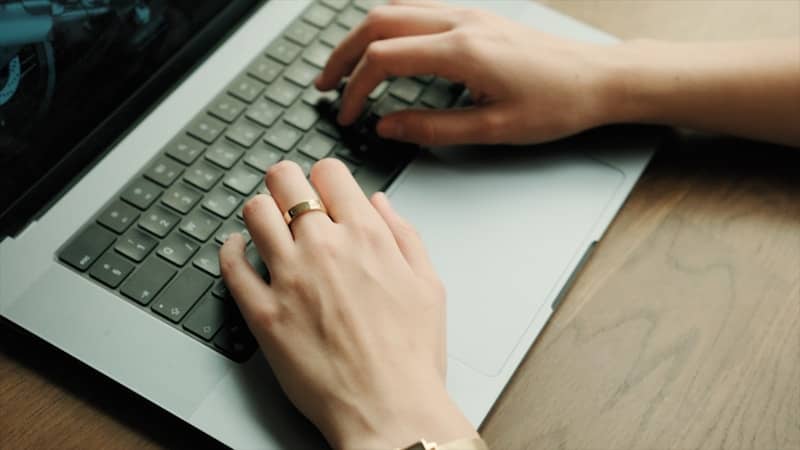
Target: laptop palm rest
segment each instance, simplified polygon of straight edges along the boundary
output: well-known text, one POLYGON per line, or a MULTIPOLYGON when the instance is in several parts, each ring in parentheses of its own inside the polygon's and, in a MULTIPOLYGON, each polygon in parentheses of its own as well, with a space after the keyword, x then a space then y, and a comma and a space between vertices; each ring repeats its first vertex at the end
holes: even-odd
POLYGON ((563 150, 494 147, 438 150, 421 157, 410 166, 389 192, 392 202, 400 213, 416 226, 428 248, 432 259, 448 290, 448 344, 449 356, 488 376, 497 375, 541 308, 550 308, 571 272, 594 241, 597 224, 625 177, 621 171, 584 153, 563 150))

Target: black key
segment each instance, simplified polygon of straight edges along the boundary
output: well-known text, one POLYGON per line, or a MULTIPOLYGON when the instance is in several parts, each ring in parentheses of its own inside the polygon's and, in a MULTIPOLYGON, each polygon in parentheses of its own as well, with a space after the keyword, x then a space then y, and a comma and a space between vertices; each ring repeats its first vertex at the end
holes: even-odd
POLYGON ((179 274, 175 279, 157 298, 152 307, 153 311, 162 316, 175 323, 179 322, 193 305, 199 300, 212 284, 212 279, 205 275, 201 272, 193 268, 188 268, 179 274))
MULTIPOLYGON (((229 95, 221 94, 213 101, 209 107, 208 112, 212 115, 225 122, 232 123, 235 119, 239 117, 246 108, 246 104, 243 102, 229 95)), ((191 164, 192 161, 185 164, 191 164)))
POLYGON ((202 197, 201 193, 191 188, 187 185, 183 183, 178 183, 167 190, 162 198, 162 203, 181 213, 186 214, 193 208, 202 197))
POLYGON ((330 24, 335 16, 335 12, 327 7, 318 4, 314 4, 307 9, 302 18, 307 22, 319 28, 324 28, 330 24))
POLYGON ((402 102, 402 101, 391 96, 386 96, 380 100, 372 107, 371 112, 378 117, 383 117, 393 113, 407 109, 408 105, 402 102))
POLYGON ((449 82, 449 81, 439 78, 437 78, 425 91, 421 97, 421 101, 424 105, 441 109, 451 107, 461 93, 462 88, 449 82))
POLYGON ((59 258, 80 271, 84 271, 115 241, 115 235, 111 232, 95 224, 91 224, 78 234, 59 254, 59 258))
POLYGON ((361 23, 367 15, 363 12, 351 7, 348 8, 338 16, 338 23, 346 28, 351 29, 355 27, 361 23))
POLYGON ((326 28, 320 35, 320 41, 325 44, 333 48, 339 45, 344 39, 347 35, 349 31, 345 28, 337 24, 333 24, 326 28))
POLYGON ((187 129, 187 133, 192 136, 207 144, 211 144, 225 131, 225 123, 206 114, 201 114, 190 123, 187 129))
POLYGON ((317 67, 311 65, 301 60, 298 60, 286 69, 284 73, 285 78, 303 87, 308 87, 314 80, 320 71, 317 67))
POLYGON ((191 184, 205 191, 207 191, 213 187, 219 180, 223 174, 222 170, 202 160, 200 160, 187 170, 184 179, 191 184))
POLYGON ((248 330, 241 317, 225 324, 222 328, 216 335, 213 342, 215 346, 236 361, 243 362, 250 358, 257 349, 257 343, 248 330))
POLYGON ((349 2, 349 0, 321 0, 321 3, 325 4, 327 6, 337 10, 342 10, 349 2))
POLYGON ((400 78, 391 83, 389 89, 389 93, 397 98, 402 100, 409 104, 413 104, 421 94, 424 86, 412 79, 406 78, 400 78))
POLYGON ((246 113, 245 116, 256 123, 265 127, 271 127, 283 112, 283 107, 265 99, 260 99, 250 107, 246 113))
POLYGON ((215 239, 219 244, 223 244, 229 238, 231 234, 236 233, 240 233, 247 243, 249 243, 251 239, 249 232, 245 225, 237 220, 230 220, 223 225, 216 234, 215 239))
POLYGON ((159 158, 156 162, 151 165, 144 175, 147 178, 163 187, 169 187, 183 172, 184 168, 178 163, 172 160, 165 158, 159 158))
POLYGON ((436 78, 434 77, 436 76, 428 74, 430 75, 420 75, 412 77, 416 80, 425 84, 430 84, 436 78))
POLYGON ((278 162, 283 158, 283 153, 274 147, 261 141, 253 148, 248 151, 243 161, 250 166, 264 173, 269 167, 278 162))
POLYGON ((223 187, 217 187, 208 194, 207 194, 203 203, 203 208, 223 218, 229 217, 241 203, 241 198, 223 187))
POLYGON ((242 164, 239 164, 229 172, 223 182, 224 185, 245 196, 250 194, 263 180, 263 173, 255 171, 242 164))
POLYGON ((299 54, 301 50, 301 47, 284 39, 278 39, 269 46, 266 51, 266 55, 284 64, 290 64, 299 54))
POLYGON ((191 313, 183 324, 184 328, 193 334, 209 342, 222 326, 226 318, 227 312, 229 307, 222 301, 207 293, 201 300, 199 304, 193 309, 191 313))
POLYGON ((319 133, 312 131, 306 135, 302 142, 298 145, 298 150, 307 155, 319 160, 327 156, 333 149, 336 144, 333 140, 319 133))
POLYGON ((219 279, 214 285, 211 290, 211 293, 218 298, 222 299, 226 299, 231 295, 225 284, 223 279, 219 279))
POLYGON ((196 253, 200 246, 190 239, 178 232, 174 232, 161 242, 157 251, 158 255, 178 266, 182 266, 196 253))
POLYGON ((358 169, 359 166, 350 161, 346 159, 338 158, 348 169, 351 173, 351 174, 355 174, 358 169))
POLYGON ((369 94, 368 99, 374 101, 376 101, 382 96, 389 86, 389 81, 384 80, 369 94))
POLYGON ((135 180, 127 186, 121 197, 124 200, 142 210, 149 208, 161 193, 161 188, 153 183, 141 178, 135 180))
POLYGON ((358 164, 362 164, 363 160, 360 154, 352 150, 346 146, 340 146, 336 149, 335 153, 339 156, 354 163, 358 164))
POLYGON ((304 173, 306 177, 309 176, 312 167, 316 160, 314 160, 296 152, 294 152, 285 158, 285 159, 296 162, 300 167, 304 173))
POLYGON ((289 106, 298 98, 303 89, 295 85, 282 78, 281 78, 269 86, 264 95, 269 99, 285 107, 289 106))
POLYGON ((213 243, 210 243, 203 247, 194 259, 193 261, 193 265, 198 268, 215 277, 220 277, 219 256, 219 251, 220 247, 213 243))
POLYGON ((105 226, 118 234, 124 232, 139 216, 138 210, 121 201, 115 201, 108 207, 97 220, 101 225, 105 226))
POLYGON ((100 257, 89 272, 91 276, 111 288, 116 288, 130 273, 135 266, 114 252, 108 252, 100 257))
POLYGON ((385 167, 373 165, 366 165, 360 167, 356 174, 354 175, 356 180, 367 196, 369 196, 376 192, 381 191, 389 184, 398 170, 392 167, 385 167))
POLYGON ((285 31, 284 34, 286 38, 302 46, 306 46, 312 42, 318 33, 318 29, 300 21, 297 21, 289 26, 285 31))
POLYGON ((244 147, 249 148, 259 139, 264 132, 264 129, 247 119, 241 119, 229 127, 226 137, 232 141, 244 147))
POLYGON ((243 155, 245 150, 239 146, 225 139, 222 139, 210 147, 206 153, 205 158, 210 161, 226 169, 230 169, 239 159, 243 155))
POLYGON ((386 1, 382 0, 356 0, 352 3, 355 7, 364 11, 368 11, 374 7, 386 3, 386 1))
POLYGON ((266 86, 262 83, 250 77, 244 76, 239 76, 228 86, 228 93, 241 100, 247 103, 252 103, 264 90, 266 86))
POLYGON ((247 70, 247 74, 267 84, 273 82, 284 68, 283 64, 267 58, 259 57, 252 63, 251 63, 247 70))
POLYGON ((251 265, 265 280, 269 281, 269 274, 268 270, 266 266, 263 262, 258 252, 257 248, 253 245, 248 245, 248 246, 245 252, 245 255, 251 265))
POLYGON ((121 290, 122 294, 130 298, 143 306, 149 304, 152 300, 174 276, 177 272, 177 270, 165 262, 155 257, 151 257, 123 284, 121 290))
POLYGON ((302 98, 305 103, 311 106, 318 106, 316 105, 324 106, 331 105, 338 100, 340 96, 339 92, 335 90, 324 92, 319 91, 313 85, 312 87, 307 88, 303 94, 302 98))
POLYGON ((179 217, 162 206, 157 205, 145 213, 144 213, 139 222, 139 226, 161 238, 165 237, 179 221, 179 217))
POLYGON ((205 147, 202 143, 182 133, 181 135, 172 140, 166 147, 166 154, 169 156, 186 165, 192 164, 203 151, 205 147))
POLYGON ((324 68, 333 51, 333 49, 321 43, 314 43, 303 52, 303 60, 304 60, 320 69, 324 68))
POLYGON ((318 123, 317 121, 316 129, 321 132, 337 140, 341 140, 341 134, 339 125, 334 122, 334 121, 324 117, 318 123))
POLYGON ((201 209, 195 209, 192 213, 185 217, 179 229, 188 235, 200 241, 204 242, 209 239, 221 224, 221 220, 201 209))
POLYGON ((137 228, 132 228, 121 237, 117 242, 115 246, 116 251, 137 262, 141 262, 156 246, 157 240, 137 228))
POLYGON ((287 110, 283 117, 286 122, 306 132, 312 128, 319 118, 319 113, 313 108, 302 102, 299 102, 287 110))
POLYGON ((264 139, 266 142, 286 152, 290 151, 299 140, 301 137, 301 132, 285 123, 281 121, 277 123, 266 132, 264 139))

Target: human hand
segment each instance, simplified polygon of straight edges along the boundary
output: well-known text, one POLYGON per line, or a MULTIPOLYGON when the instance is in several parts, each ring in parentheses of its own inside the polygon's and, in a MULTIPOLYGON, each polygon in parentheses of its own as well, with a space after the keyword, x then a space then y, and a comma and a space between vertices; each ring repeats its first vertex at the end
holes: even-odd
POLYGON ((342 125, 349 125, 356 120, 368 95, 379 83, 388 78, 432 74, 467 86, 475 106, 449 110, 413 110, 394 113, 379 121, 377 131, 382 137, 433 146, 473 143, 491 144, 498 143, 526 144, 551 140, 606 123, 613 119, 606 112, 612 94, 607 87, 608 74, 605 47, 555 37, 483 11, 458 7, 427 0, 394 0, 390 4, 373 8, 363 23, 348 36, 332 54, 316 85, 321 91, 335 88, 343 77, 350 76, 343 94, 339 120, 342 125))
POLYGON ((245 205, 244 218, 254 243, 272 275, 270 284, 265 283, 244 257, 245 242, 240 235, 231 236, 221 249, 220 260, 223 278, 289 399, 317 426, 334 448, 394 448, 408 445, 422 437, 442 442, 476 436, 476 432, 450 399, 443 384, 446 367, 445 328, 445 293, 417 233, 395 213, 382 193, 367 199, 343 163, 330 159, 316 163, 311 173, 312 188, 296 163, 280 162, 268 170, 265 181, 272 195, 258 195, 245 205), (328 213, 307 212, 287 226, 282 213, 300 202, 317 198, 316 190, 328 213))

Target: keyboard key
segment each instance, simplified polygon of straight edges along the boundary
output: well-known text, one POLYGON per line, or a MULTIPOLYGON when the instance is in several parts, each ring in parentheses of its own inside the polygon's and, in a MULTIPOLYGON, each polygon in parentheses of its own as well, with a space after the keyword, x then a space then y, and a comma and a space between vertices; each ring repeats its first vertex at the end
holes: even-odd
POLYGON ((308 87, 320 72, 318 68, 300 60, 298 60, 286 69, 284 73, 285 78, 303 87, 308 87))
POLYGON ((246 114, 247 118, 264 127, 269 127, 273 125, 276 120, 280 117, 283 112, 283 108, 276 104, 265 99, 260 99, 249 108, 246 114))
POLYGON ((284 67, 283 64, 268 58, 259 56, 255 61, 251 63, 247 70, 248 75, 253 77, 264 83, 268 84, 274 81, 280 74, 284 67))
POLYGON ((351 174, 355 174, 358 169, 358 165, 357 165, 350 161, 346 159, 340 158, 336 158, 338 159, 346 166, 351 173, 351 174))
POLYGON ((331 105, 337 100, 339 99, 340 95, 338 91, 334 90, 332 91, 322 92, 318 90, 313 86, 307 88, 303 94, 302 98, 305 103, 311 106, 315 106, 320 105, 320 106, 331 105))
POLYGON ((340 126, 331 119, 326 118, 328 117, 323 117, 322 120, 318 121, 316 127, 317 130, 336 140, 341 140, 340 126))
POLYGON ((180 273, 174 280, 157 298, 152 307, 153 311, 162 316, 175 323, 179 322, 193 305, 199 300, 212 284, 212 279, 195 269, 189 268, 180 273))
POLYGON ((117 254, 113 252, 108 252, 100 257, 89 272, 92 277, 98 280, 107 286, 115 289, 130 273, 133 269, 134 265, 127 261, 117 254))
POLYGON ((372 107, 371 112, 378 117, 383 117, 396 112, 408 109, 408 105, 400 100, 392 96, 386 96, 381 99, 372 107))
POLYGON ((140 227, 148 231, 161 238, 165 237, 179 221, 179 217, 161 206, 156 205, 142 216, 138 223, 140 227))
POLYGON ((397 168, 393 167, 385 167, 373 165, 365 165, 360 167, 354 176, 360 186, 368 197, 376 192, 381 191, 386 187, 397 171, 397 168))
POLYGON ((294 128, 283 122, 278 122, 266 132, 264 139, 266 142, 286 152, 292 149, 301 137, 301 133, 294 128))
MULTIPOLYGON (((225 122, 232 123, 235 119, 239 117, 246 107, 245 103, 227 94, 222 94, 215 99, 209 107, 208 112, 212 115, 225 122)), ((191 161, 185 164, 191 164, 191 161)))
POLYGON ((219 251, 220 247, 214 243, 210 243, 203 247, 199 253, 198 253, 193 262, 194 266, 215 277, 220 277, 219 256, 219 251))
POLYGON ((195 209, 192 213, 185 217, 180 226, 180 230, 190 236, 200 241, 205 242, 211 237, 221 224, 221 220, 201 209, 195 209))
POLYGON ((106 209, 98 219, 98 223, 119 234, 125 231, 139 216, 138 210, 121 201, 115 201, 108 207, 106 209))
POLYGON ((317 160, 319 160, 325 157, 333 150, 335 143, 333 140, 321 134, 311 131, 313 132, 308 133, 298 147, 298 150, 307 155, 317 160))
POLYGON ((241 362, 245 361, 251 357, 258 347, 257 343, 248 330, 241 318, 227 322, 217 334, 214 339, 214 345, 234 360, 241 362))
POLYGON ((251 239, 249 232, 245 225, 241 222, 237 220, 229 220, 220 228, 215 237, 215 241, 222 245, 229 238, 231 234, 236 233, 240 233, 248 244, 251 239))
POLYGON ((427 88, 421 98, 421 102, 425 105, 433 108, 437 108, 441 109, 450 107, 460 95, 462 89, 459 85, 455 85, 444 79, 438 78, 427 88))
POLYGON ((178 183, 167 190, 162 198, 162 203, 183 214, 188 213, 197 203, 202 197, 201 193, 191 188, 187 185, 183 183, 178 183))
POLYGON ((299 153, 295 152, 286 157, 287 160, 293 161, 299 165, 306 177, 308 177, 310 173, 311 169, 313 165, 316 161, 305 156, 299 153))
POLYGON ((350 7, 347 9, 338 16, 338 23, 348 29, 352 29, 361 23, 365 19, 366 15, 365 13, 356 9, 352 7, 350 7))
POLYGON ((178 163, 165 158, 160 158, 144 173, 145 177, 164 187, 169 187, 183 172, 184 168, 178 163))
POLYGON ((187 318, 182 326, 193 334, 209 342, 222 326, 226 318, 228 306, 222 301, 209 294, 206 294, 187 318))
POLYGON ((349 2, 349 0, 321 0, 321 4, 322 3, 329 7, 339 11, 343 9, 349 2))
POLYGON ((374 101, 376 101, 382 96, 389 86, 389 81, 384 80, 369 94, 368 99, 374 101))
POLYGON ((301 21, 297 21, 289 26, 284 32, 284 36, 288 39, 302 46, 307 46, 312 42, 318 33, 318 29, 301 21))
POLYGON ((249 77, 244 76, 240 76, 231 83, 228 88, 228 92, 235 97, 247 103, 252 103, 264 90, 266 86, 262 83, 249 77))
POLYGON ((154 249, 157 244, 157 240, 137 228, 132 228, 121 237, 117 242, 115 246, 115 250, 120 253, 136 262, 140 262, 154 249))
POLYGON ((416 80, 426 85, 431 83, 435 79, 435 75, 420 75, 412 77, 416 80))
POLYGON ((284 39, 278 39, 269 46, 266 51, 266 55, 284 64, 289 64, 301 53, 301 47, 284 39))
POLYGON ((421 94, 424 86, 410 78, 399 78, 391 83, 389 89, 389 93, 399 99, 404 101, 409 104, 413 104, 421 94))
POLYGON ((267 89, 265 94, 267 98, 285 107, 289 106, 298 98, 303 89, 283 79, 278 79, 275 83, 271 84, 267 89))
POLYGON ((128 185, 122 195, 122 199, 142 210, 148 209, 161 193, 161 188, 153 183, 144 179, 138 178, 128 185))
POLYGON ((310 130, 319 118, 319 113, 312 107, 302 102, 298 102, 284 113, 284 121, 302 130, 306 131, 310 130))
POLYGON ((239 164, 229 172, 223 182, 224 185, 245 196, 250 194, 260 183, 263 183, 264 175, 262 172, 257 172, 244 165, 239 164))
POLYGON ((270 145, 260 141, 254 148, 249 150, 245 156, 244 162, 250 166, 264 173, 269 167, 278 162, 283 158, 283 153, 270 145))
POLYGON ((174 232, 161 242, 156 253, 166 260, 178 266, 182 266, 196 253, 200 246, 196 243, 178 232, 174 232))
POLYGON ((210 147, 206 153, 205 158, 219 166, 229 170, 241 157, 246 150, 225 139, 223 139, 210 147))
POLYGON ((201 160, 188 169, 184 178, 189 183, 205 191, 207 191, 212 188, 223 175, 223 171, 220 169, 206 162, 201 160))
POLYGON ((187 133, 193 137, 198 139, 206 144, 211 144, 225 131, 225 124, 207 114, 201 114, 188 125, 187 133))
POLYGON ((111 232, 95 224, 91 224, 76 236, 73 239, 62 251, 59 255, 60 259, 68 264, 81 271, 85 271, 115 240, 115 235, 111 232))
POLYGON ((332 24, 323 31, 320 35, 320 41, 325 44, 333 48, 337 47, 344 39, 347 35, 349 31, 345 28, 337 24, 332 24))
POLYGON ((332 53, 333 49, 321 43, 314 43, 303 52, 303 60, 304 60, 320 69, 324 68, 329 58, 332 53))
POLYGON ((336 150, 336 155, 357 164, 362 164, 363 160, 361 156, 358 152, 352 150, 347 146, 340 145, 336 150))
POLYGON ((238 207, 242 201, 239 196, 221 187, 217 187, 208 194, 207 195, 203 203, 203 208, 223 218, 229 217, 238 207))
POLYGON ((218 280, 211 289, 211 293, 215 296, 220 299, 228 299, 231 295, 224 282, 224 280, 218 280))
POLYGON ((245 256, 248 261, 258 274, 265 280, 269 281, 269 273, 267 268, 260 256, 256 247, 252 244, 247 246, 245 252, 245 256))
POLYGON ((328 8, 319 4, 314 4, 306 10, 302 18, 307 22, 320 28, 324 28, 330 24, 335 16, 335 12, 328 8))
POLYGON ((166 154, 169 156, 186 165, 193 163, 206 147, 203 144, 187 135, 181 134, 169 143, 166 148, 166 154))
POLYGON ((144 306, 150 303, 152 300, 175 275, 178 270, 156 257, 151 257, 124 283, 121 289, 121 293, 144 306))
POLYGON ((226 137, 232 141, 245 147, 249 148, 260 138, 264 131, 264 130, 253 122, 245 119, 241 119, 229 127, 226 137))

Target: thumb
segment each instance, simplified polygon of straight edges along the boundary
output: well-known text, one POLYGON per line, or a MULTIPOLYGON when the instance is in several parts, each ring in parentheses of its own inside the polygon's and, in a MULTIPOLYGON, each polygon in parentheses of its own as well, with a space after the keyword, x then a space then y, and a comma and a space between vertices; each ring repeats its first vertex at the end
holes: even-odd
POLYGON ((465 144, 494 144, 499 143, 506 139, 509 132, 508 128, 511 121, 511 113, 496 105, 444 110, 434 110, 414 109, 397 112, 387 116, 380 121, 377 126, 377 132, 382 138, 414 143, 426 146, 443 146, 465 144))

